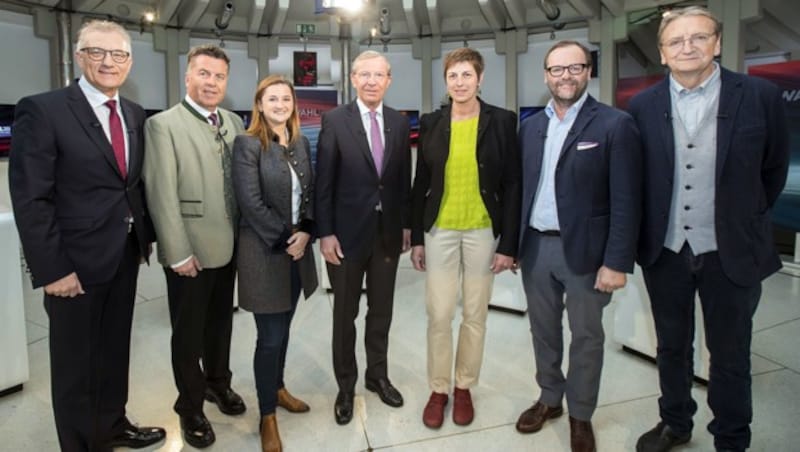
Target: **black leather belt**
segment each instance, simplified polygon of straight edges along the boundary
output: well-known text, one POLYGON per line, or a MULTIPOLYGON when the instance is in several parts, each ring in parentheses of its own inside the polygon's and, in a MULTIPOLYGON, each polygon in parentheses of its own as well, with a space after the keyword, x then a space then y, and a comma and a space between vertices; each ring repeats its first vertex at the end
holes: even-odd
POLYGON ((560 237, 560 231, 558 230, 546 230, 544 231, 529 227, 530 229, 539 234, 552 237, 560 237))

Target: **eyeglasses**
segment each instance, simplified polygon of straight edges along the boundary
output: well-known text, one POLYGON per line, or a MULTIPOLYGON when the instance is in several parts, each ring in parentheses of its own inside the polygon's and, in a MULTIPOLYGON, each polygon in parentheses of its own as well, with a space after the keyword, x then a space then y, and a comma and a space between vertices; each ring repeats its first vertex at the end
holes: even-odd
POLYGON ((389 74, 382 72, 372 72, 363 71, 356 73, 356 77, 361 81, 367 81, 374 78, 377 82, 381 82, 387 78, 389 74))
POLYGON ((108 50, 97 47, 88 47, 80 49, 80 51, 85 53, 92 61, 104 61, 106 54, 110 54, 112 59, 116 63, 121 64, 126 62, 130 56, 130 52, 119 50, 108 50))
POLYGON ((565 66, 561 66, 557 65, 546 68, 546 70, 551 76, 555 77, 559 77, 563 75, 566 69, 571 75, 578 75, 584 72, 584 70, 590 65, 583 63, 578 64, 573 64, 565 66))
POLYGON ((716 33, 697 33, 686 38, 680 37, 671 39, 661 44, 664 47, 668 49, 672 52, 678 52, 683 49, 684 43, 688 42, 691 48, 695 48, 704 46, 709 43, 712 37, 716 36, 716 33))

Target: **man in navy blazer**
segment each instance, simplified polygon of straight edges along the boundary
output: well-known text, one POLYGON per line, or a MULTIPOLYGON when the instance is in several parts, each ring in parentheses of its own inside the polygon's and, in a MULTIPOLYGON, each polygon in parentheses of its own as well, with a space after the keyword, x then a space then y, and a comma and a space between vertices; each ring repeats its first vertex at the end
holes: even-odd
POLYGON ((603 308, 609 303, 613 291, 626 285, 626 273, 633 272, 636 240, 640 217, 640 143, 637 129, 630 115, 598 102, 586 92, 592 65, 591 54, 587 48, 575 41, 562 41, 553 45, 544 58, 544 76, 552 98, 545 110, 524 121, 519 133, 523 165, 523 189, 519 256, 530 321, 537 372, 536 379, 541 389, 539 401, 521 415, 516 426, 521 433, 537 432, 546 421, 563 414, 562 399, 566 396, 570 418, 572 451, 595 451, 595 442, 590 420, 596 407, 603 359, 604 332, 602 325, 603 308), (561 369, 563 355, 562 314, 566 307, 572 338, 569 353, 569 369, 565 378, 561 369))
POLYGON ((44 305, 49 318, 49 334, 52 401, 60 447, 65 451, 109 450, 114 447, 145 447, 165 438, 162 428, 138 428, 128 421, 125 410, 128 394, 130 335, 139 263, 147 258, 154 235, 146 207, 143 185, 140 176, 144 156, 142 128, 146 115, 140 106, 118 95, 118 89, 124 82, 132 66, 130 36, 120 25, 104 21, 85 23, 78 35, 75 58, 84 75, 71 86, 22 99, 16 107, 9 167, 10 193, 23 250, 35 286, 44 288, 44 305))
POLYGON ((662 62, 671 69, 667 79, 637 95, 631 102, 631 112, 642 132, 645 183, 642 227, 637 253, 651 302, 657 337, 657 359, 661 390, 659 402, 660 423, 638 440, 637 451, 665 451, 690 439, 697 405, 691 397, 695 296, 699 292, 710 359, 708 402, 715 417, 708 427, 717 450, 745 450, 750 444, 752 414, 750 364, 752 321, 761 293, 761 280, 782 266, 773 244, 770 210, 785 183, 789 159, 788 137, 780 90, 770 82, 727 71, 713 60, 720 52, 720 22, 700 6, 672 11, 662 19, 658 39, 662 62))
POLYGON ((353 62, 350 80, 356 90, 357 100, 323 114, 318 144, 316 175, 316 223, 321 253, 325 258, 334 294, 332 349, 334 369, 339 389, 335 405, 335 417, 338 424, 346 424, 352 419, 354 390, 358 375, 355 353, 356 330, 354 322, 358 314, 362 283, 366 274, 367 310, 365 330, 365 344, 367 359, 365 387, 377 393, 385 404, 395 407, 403 405, 402 395, 388 380, 387 361, 388 338, 392 315, 394 290, 399 254, 410 248, 410 164, 409 123, 405 116, 383 104, 383 96, 391 81, 390 65, 384 56, 377 52, 368 50, 360 54, 353 62))

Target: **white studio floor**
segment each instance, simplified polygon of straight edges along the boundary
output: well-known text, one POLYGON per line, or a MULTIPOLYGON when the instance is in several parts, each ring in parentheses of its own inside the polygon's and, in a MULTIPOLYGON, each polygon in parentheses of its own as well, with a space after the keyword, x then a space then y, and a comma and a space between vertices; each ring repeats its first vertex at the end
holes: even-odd
MULTIPOLYGON (((308 414, 291 414, 279 409, 278 423, 286 451, 353 451, 376 450, 407 451, 569 451, 569 428, 566 415, 546 425, 539 433, 522 436, 513 428, 519 414, 537 399, 528 316, 490 311, 484 361, 480 383, 472 390, 476 413, 474 422, 466 427, 455 426, 450 419, 450 403, 444 427, 437 431, 426 428, 420 419, 430 391, 426 382, 426 322, 423 275, 413 270, 404 254, 399 271, 389 352, 389 376, 406 399, 403 408, 390 408, 363 387, 363 374, 357 386, 354 421, 345 426, 336 425, 332 411, 337 390, 332 370, 330 343, 332 316, 332 297, 320 288, 311 299, 301 301, 292 328, 286 372, 287 388, 312 406, 308 414)), ((752 451, 798 451, 792 435, 800 414, 800 278, 778 273, 765 282, 762 300, 756 315, 752 350, 754 415, 752 451)), ((158 265, 142 268, 133 328, 129 417, 142 425, 158 425, 167 428, 167 440, 150 450, 165 451, 192 450, 182 440, 178 417, 171 408, 176 395, 170 365, 170 330, 163 272, 158 265)), ((657 423, 658 378, 654 364, 623 352, 612 338, 614 302, 605 311, 606 353, 599 404, 593 420, 599 451, 633 451, 639 435, 657 423)), ((50 403, 48 344, 48 320, 42 306, 40 290, 33 291, 26 281, 25 302, 31 378, 22 391, 0 398, 0 451, 58 451, 50 403)), ((214 405, 207 404, 205 411, 215 430, 218 440, 208 451, 259 451, 257 404, 252 367, 255 329, 251 315, 241 310, 235 314, 232 353, 233 386, 249 406, 245 414, 235 417, 223 416, 214 405)), ((713 451, 713 440, 704 428, 712 416, 705 403, 706 390, 698 385, 693 391, 699 406, 692 441, 680 451, 713 451)), ((359 338, 358 355, 361 372, 365 365, 363 342, 359 338)), ((364 306, 357 324, 362 334, 364 306)))

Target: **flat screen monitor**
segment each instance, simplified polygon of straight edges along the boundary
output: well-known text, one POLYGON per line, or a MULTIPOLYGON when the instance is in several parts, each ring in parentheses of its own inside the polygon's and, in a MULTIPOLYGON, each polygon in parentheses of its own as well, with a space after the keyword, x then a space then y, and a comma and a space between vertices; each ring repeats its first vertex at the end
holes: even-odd
POLYGON ((6 158, 9 156, 12 131, 12 127, 14 115, 14 105, 2 104, 0 107, 0 158, 6 158))

